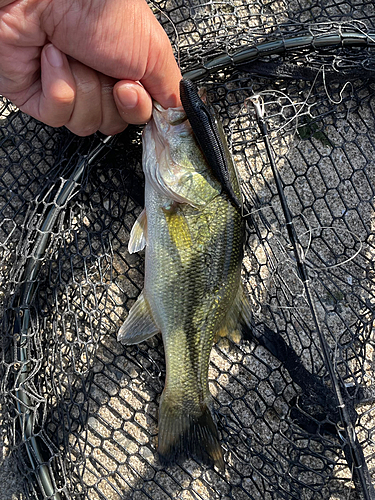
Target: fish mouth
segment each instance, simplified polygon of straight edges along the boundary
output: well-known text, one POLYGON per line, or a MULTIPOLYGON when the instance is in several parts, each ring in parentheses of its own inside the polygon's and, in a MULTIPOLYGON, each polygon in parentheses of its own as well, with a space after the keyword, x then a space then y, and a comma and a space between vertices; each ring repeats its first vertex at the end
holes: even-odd
POLYGON ((156 101, 154 101, 153 104, 154 108, 160 112, 165 112, 166 110, 163 106, 156 101))
MULTIPOLYGON (((166 111, 166 109, 160 104, 156 101, 153 101, 153 106, 157 111, 161 112, 161 113, 166 111)), ((155 110, 154 111, 155 113, 155 110)))
POLYGON ((172 126, 178 125, 186 121, 187 117, 185 112, 182 106, 168 108, 166 109, 160 104, 154 100, 153 105, 153 117, 155 122, 159 122, 163 121, 167 123, 172 126))

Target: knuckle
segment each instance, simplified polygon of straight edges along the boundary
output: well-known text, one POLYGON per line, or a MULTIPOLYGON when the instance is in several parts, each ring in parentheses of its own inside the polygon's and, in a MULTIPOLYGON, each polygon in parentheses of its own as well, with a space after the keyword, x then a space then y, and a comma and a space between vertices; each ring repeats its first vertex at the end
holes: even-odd
POLYGON ((84 96, 89 96, 93 94, 100 94, 100 85, 97 79, 86 79, 77 82, 77 91, 84 96))
POLYGON ((68 122, 70 118, 70 110, 66 108, 61 109, 61 107, 53 105, 54 104, 49 103, 46 106, 44 102, 39 102, 39 109, 37 114, 38 119, 44 123, 50 126, 55 128, 64 126, 68 122))
POLYGON ((82 125, 78 124, 71 124, 69 123, 65 125, 69 130, 75 134, 81 137, 86 137, 93 134, 99 130, 100 124, 93 123, 83 124, 82 125))
POLYGON ((60 121, 55 121, 51 120, 46 124, 54 128, 59 128, 64 126, 64 125, 63 121, 59 122, 60 121))
POLYGON ((53 108, 49 108, 44 110, 41 110, 40 115, 40 120, 52 127, 61 127, 66 125, 70 119, 70 113, 62 112, 61 109, 53 108))
POLYGON ((75 97, 75 93, 73 88, 69 85, 64 82, 56 82, 56 84, 51 86, 50 94, 50 98, 54 105, 58 107, 65 107, 70 106, 74 103, 75 97))
POLYGON ((64 126, 66 122, 67 121, 62 118, 54 117, 47 117, 41 116, 40 119, 46 124, 54 128, 58 128, 64 126))
POLYGON ((113 98, 114 84, 111 82, 102 82, 101 87, 101 92, 104 97, 108 97, 113 100, 113 98))
POLYGON ((128 124, 124 122, 120 123, 122 124, 108 124, 101 126, 98 130, 105 135, 115 135, 122 132, 127 128, 128 124))

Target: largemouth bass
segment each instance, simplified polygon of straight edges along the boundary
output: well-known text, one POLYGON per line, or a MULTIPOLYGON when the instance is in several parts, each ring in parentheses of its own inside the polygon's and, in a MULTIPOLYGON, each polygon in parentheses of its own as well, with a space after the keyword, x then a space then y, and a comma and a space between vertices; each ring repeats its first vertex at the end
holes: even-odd
MULTIPOLYGON (((129 252, 137 252, 145 247, 145 282, 143 291, 131 309, 125 322, 120 329, 118 339, 127 345, 144 341, 158 332, 162 333, 166 362, 166 380, 160 402, 159 419, 158 452, 162 463, 168 463, 180 456, 190 455, 219 467, 224 468, 223 454, 212 412, 212 399, 208 385, 208 372, 210 353, 216 335, 241 329, 238 325, 250 322, 250 311, 244 298, 240 275, 243 254, 244 222, 239 211, 212 173, 198 145, 182 107, 165 109, 154 102, 152 119, 145 127, 143 134, 143 167, 145 175, 145 208, 132 228, 129 244, 129 252)), ((242 197, 232 161, 230 162, 232 186, 237 198, 242 197)))

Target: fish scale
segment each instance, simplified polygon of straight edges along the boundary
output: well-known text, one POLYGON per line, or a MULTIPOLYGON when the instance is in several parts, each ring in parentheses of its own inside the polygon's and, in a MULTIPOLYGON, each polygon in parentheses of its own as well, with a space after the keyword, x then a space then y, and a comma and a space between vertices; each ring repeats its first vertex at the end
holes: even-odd
MULTIPOLYGON (((215 337, 219 331, 239 329, 241 322, 250 317, 242 290, 240 271, 243 254, 244 222, 239 211, 213 174, 200 149, 182 108, 164 109, 155 103, 153 110, 153 118, 145 128, 143 138, 143 167, 145 174, 145 209, 132 230, 129 245, 130 252, 146 248, 144 289, 119 332, 118 338, 125 344, 141 342, 158 331, 162 333, 166 362, 166 376, 164 390, 160 400, 158 449, 161 462, 168 463, 181 456, 191 455, 222 468, 224 467, 223 455, 212 413, 212 400, 208 385, 208 371, 210 355, 215 337)), ((237 181, 232 188, 240 199, 240 189, 237 181)), ((231 178, 236 179, 234 164, 230 162, 231 178)))

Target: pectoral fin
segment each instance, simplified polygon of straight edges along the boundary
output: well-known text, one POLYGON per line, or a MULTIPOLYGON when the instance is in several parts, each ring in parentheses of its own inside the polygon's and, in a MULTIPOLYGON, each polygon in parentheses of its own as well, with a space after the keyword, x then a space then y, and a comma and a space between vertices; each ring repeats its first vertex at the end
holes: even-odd
POLYGON ((138 217, 132 228, 129 241, 128 248, 129 253, 135 253, 143 250, 146 245, 147 229, 147 222, 146 209, 144 209, 138 217))
POLYGON ((136 344, 148 339, 160 331, 153 319, 149 305, 142 292, 135 303, 130 310, 129 314, 124 323, 121 327, 118 333, 118 340, 125 344, 136 344))

